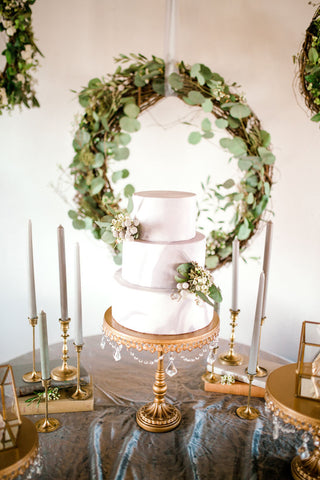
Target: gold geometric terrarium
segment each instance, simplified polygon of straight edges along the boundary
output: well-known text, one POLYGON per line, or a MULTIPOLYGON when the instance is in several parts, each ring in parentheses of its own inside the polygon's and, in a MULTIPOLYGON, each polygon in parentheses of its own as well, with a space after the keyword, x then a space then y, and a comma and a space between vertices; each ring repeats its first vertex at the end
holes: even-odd
POLYGON ((310 399, 320 401, 320 323, 304 321, 302 325, 299 350, 296 373, 296 396, 310 399))
POLYGON ((0 393, 1 397, 0 406, 0 452, 12 448, 16 447, 19 430, 21 424, 21 420, 16 391, 11 365, 0 365, 0 393))

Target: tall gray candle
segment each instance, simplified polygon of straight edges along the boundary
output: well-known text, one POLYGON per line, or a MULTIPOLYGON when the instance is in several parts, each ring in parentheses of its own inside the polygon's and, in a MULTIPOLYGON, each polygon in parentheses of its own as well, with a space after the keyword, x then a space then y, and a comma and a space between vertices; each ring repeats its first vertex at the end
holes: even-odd
POLYGON ((29 318, 31 319, 37 317, 36 298, 35 287, 34 268, 33 249, 32 228, 32 224, 30 219, 28 225, 28 254, 29 276, 29 318))
POLYGON ((254 325, 251 344, 250 351, 249 362, 247 371, 249 375, 255 375, 256 373, 257 361, 258 357, 260 329, 261 321, 261 315, 264 286, 265 279, 264 272, 261 272, 260 276, 256 307, 254 325))
POLYGON ((273 224, 271 221, 268 221, 267 224, 265 242, 264 252, 263 267, 263 271, 265 275, 265 283, 263 297, 262 310, 261 314, 263 319, 265 317, 266 311, 267 291, 268 287, 269 273, 270 263, 271 251, 273 224))
POLYGON ((81 285, 81 281, 80 258, 80 252, 79 245, 80 244, 76 243, 75 258, 75 270, 76 290, 75 321, 75 345, 83 345, 82 321, 82 308, 81 285))
POLYGON ((67 320, 68 318, 67 292, 66 270, 65 250, 64 229, 61 225, 58 228, 58 248, 59 268, 60 290, 61 319, 62 320, 67 320))
POLYGON ((46 313, 42 310, 39 315, 39 332, 40 348, 41 370, 41 375, 43 380, 46 380, 50 378, 49 353, 48 350, 47 322, 46 317, 46 313))

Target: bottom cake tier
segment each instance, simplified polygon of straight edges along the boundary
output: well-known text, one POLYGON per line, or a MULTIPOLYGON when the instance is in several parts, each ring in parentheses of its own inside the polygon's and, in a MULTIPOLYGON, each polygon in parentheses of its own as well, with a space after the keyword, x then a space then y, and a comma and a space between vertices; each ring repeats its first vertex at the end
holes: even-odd
POLYGON ((121 269, 115 273, 112 303, 112 315, 116 322, 129 329, 144 333, 166 335, 189 333, 205 327, 209 324, 213 317, 213 307, 203 302, 197 304, 193 295, 188 295, 178 300, 171 298, 171 294, 176 291, 172 289, 157 289, 140 287, 129 283, 123 280, 121 274, 121 269))

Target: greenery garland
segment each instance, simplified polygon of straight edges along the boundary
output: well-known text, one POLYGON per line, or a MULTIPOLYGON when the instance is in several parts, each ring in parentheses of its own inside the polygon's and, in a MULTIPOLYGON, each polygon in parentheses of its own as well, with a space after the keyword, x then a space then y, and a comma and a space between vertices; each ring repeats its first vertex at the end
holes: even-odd
MULTIPOLYGON (((129 177, 129 170, 120 167, 120 161, 129 158, 129 144, 132 134, 140 129, 139 114, 163 98, 165 86, 165 65, 163 60, 154 56, 150 60, 141 54, 122 55, 116 60, 119 64, 114 74, 105 79, 93 78, 78 96, 80 104, 85 110, 74 137, 73 146, 76 153, 70 167, 77 193, 75 199, 77 208, 68 212, 76 229, 89 228, 97 239, 101 239, 112 247, 116 264, 121 264, 121 244, 117 243, 111 231, 112 221, 120 211, 131 212, 134 187, 129 182, 119 193, 115 193, 115 182, 129 177), (128 202, 126 209, 120 206, 125 198, 128 202)), ((270 149, 270 135, 260 127, 260 121, 236 90, 236 85, 229 86, 219 74, 213 73, 206 65, 196 64, 189 68, 182 60, 177 66, 179 72, 170 74, 169 83, 176 96, 190 105, 200 107, 210 116, 216 117, 215 124, 218 128, 225 129, 230 135, 220 140, 220 144, 235 159, 242 174, 241 182, 237 186, 232 178, 211 189, 208 180, 203 187, 209 195, 217 198, 223 211, 233 206, 236 210, 230 232, 226 233, 221 228, 211 231, 207 238, 206 266, 212 270, 231 260, 233 238, 237 236, 242 250, 256 231, 260 220, 269 200, 272 181, 272 171, 275 158, 270 149)), ((203 138, 212 138, 214 134, 210 118, 205 118, 201 125, 202 130, 189 134, 189 143, 196 144, 203 138)))
POLYGON ((297 56, 294 56, 294 61, 298 61, 299 69, 300 89, 301 93, 304 97, 306 105, 313 114, 311 121, 320 122, 320 7, 318 7, 306 32, 305 39, 300 52, 297 56))
POLYGON ((5 49, 2 52, 6 59, 5 69, 0 74, 0 114, 5 110, 12 110, 14 106, 24 104, 27 108, 34 107, 39 107, 39 103, 35 96, 34 83, 31 73, 38 66, 37 53, 41 54, 35 43, 33 33, 31 19, 32 12, 30 7, 36 0, 2 0, 0 3, 0 32, 4 32, 7 38, 5 49))

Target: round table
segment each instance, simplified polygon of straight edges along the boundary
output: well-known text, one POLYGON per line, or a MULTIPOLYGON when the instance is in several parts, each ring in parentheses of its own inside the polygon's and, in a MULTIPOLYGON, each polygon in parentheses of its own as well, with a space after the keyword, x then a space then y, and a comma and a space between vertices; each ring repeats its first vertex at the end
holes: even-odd
POLYGON ((298 456, 294 457, 291 464, 291 469, 294 479, 299 480, 320 480, 320 451, 319 447, 320 427, 320 401, 297 397, 295 394, 296 376, 296 364, 290 364, 281 367, 271 372, 267 380, 265 398, 268 406, 275 415, 282 419, 285 423, 289 423, 293 425, 298 429, 309 431, 313 436, 315 448, 309 458, 303 460, 298 456))

